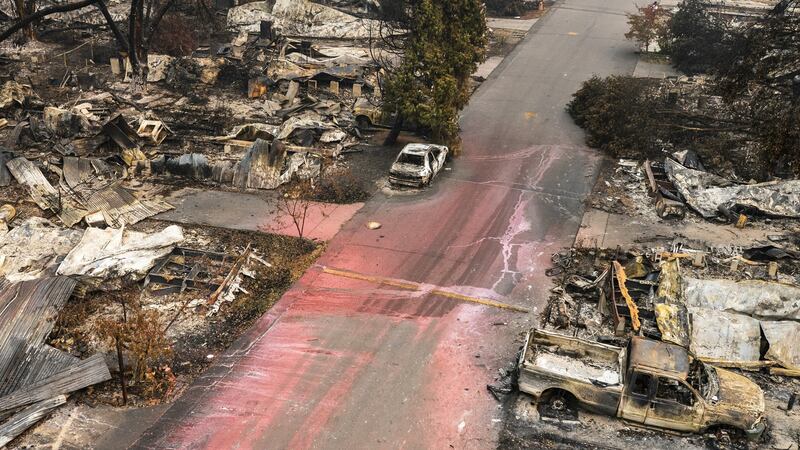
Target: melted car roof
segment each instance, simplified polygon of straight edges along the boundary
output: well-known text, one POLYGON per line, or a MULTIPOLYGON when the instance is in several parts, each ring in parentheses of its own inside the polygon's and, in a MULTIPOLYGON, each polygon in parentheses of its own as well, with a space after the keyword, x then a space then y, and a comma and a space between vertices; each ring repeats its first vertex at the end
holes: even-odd
POLYGON ((670 374, 677 378, 684 379, 688 376, 689 368, 689 362, 687 350, 677 345, 663 342, 655 341, 636 336, 631 339, 629 358, 631 366, 647 368, 670 374))
POLYGON ((401 153, 423 155, 429 152, 433 148, 442 147, 437 145, 429 144, 416 143, 407 144, 402 150, 401 153))

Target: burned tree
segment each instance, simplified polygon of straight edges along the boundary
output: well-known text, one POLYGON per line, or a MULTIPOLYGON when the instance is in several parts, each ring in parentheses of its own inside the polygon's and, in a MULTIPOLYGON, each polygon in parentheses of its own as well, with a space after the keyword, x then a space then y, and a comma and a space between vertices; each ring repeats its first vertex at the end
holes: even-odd
MULTIPOLYGON (((796 126, 800 118, 800 17, 794 13, 799 1, 784 1, 770 14, 732 32, 722 30, 704 36, 718 36, 723 48, 713 58, 708 68, 715 76, 702 85, 698 83, 624 77, 592 78, 576 93, 568 108, 575 121, 587 131, 587 142, 616 156, 641 158, 658 156, 665 150, 692 149, 713 169, 727 171, 741 178, 765 181, 775 177, 790 178, 800 174, 800 133, 796 126)), ((691 53, 685 63, 698 68, 692 61, 700 53, 691 53)), ((694 9, 695 19, 712 20, 694 9)))
POLYGON ((784 0, 778 4, 772 12, 748 28, 741 40, 739 53, 720 73, 716 88, 730 104, 747 105, 744 112, 752 125, 752 137, 760 143, 757 158, 769 174, 784 177, 800 173, 800 132, 796 126, 800 121, 800 18, 796 13, 800 8, 800 0, 784 0))
MULTIPOLYGON (((105 0, 83 0, 75 3, 59 4, 32 12, 32 6, 23 8, 22 15, 0 34, 0 43, 21 30, 30 37, 36 36, 32 26, 45 17, 58 13, 73 11, 89 7, 96 7, 103 16, 116 41, 120 53, 129 59, 133 76, 134 85, 141 86, 147 81, 147 59, 151 43, 164 16, 175 4, 177 0, 131 0, 127 22, 127 37, 122 31, 109 12, 105 0)), ((34 5, 34 0, 29 0, 25 5, 34 5)), ((25 0, 14 0, 19 4, 25 0)))

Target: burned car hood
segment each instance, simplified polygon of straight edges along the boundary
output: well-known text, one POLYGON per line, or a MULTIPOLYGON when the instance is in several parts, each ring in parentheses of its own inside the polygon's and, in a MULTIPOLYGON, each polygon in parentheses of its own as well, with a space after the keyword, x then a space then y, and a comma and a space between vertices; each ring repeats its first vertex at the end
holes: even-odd
POLYGON ((716 372, 719 379, 719 391, 717 395, 717 401, 712 403, 713 412, 719 416, 724 416, 745 429, 751 426, 762 417, 765 411, 765 402, 763 392, 759 386, 745 377, 723 369, 716 368, 716 372))
POLYGON ((426 175, 428 171, 425 167, 417 165, 411 164, 399 163, 395 163, 391 166, 390 173, 395 174, 407 175, 422 176, 426 175))

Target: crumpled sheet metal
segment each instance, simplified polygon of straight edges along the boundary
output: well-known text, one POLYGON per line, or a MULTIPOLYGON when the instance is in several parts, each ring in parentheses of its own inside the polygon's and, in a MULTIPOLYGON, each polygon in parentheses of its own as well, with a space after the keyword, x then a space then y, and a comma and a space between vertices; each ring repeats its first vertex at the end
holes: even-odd
POLYGON ((151 233, 128 231, 123 228, 87 228, 79 243, 70 251, 57 269, 57 274, 76 278, 87 290, 114 290, 119 289, 129 282, 134 282, 142 279, 154 265, 156 260, 169 254, 173 248, 184 240, 183 230, 178 226, 172 225, 159 232, 151 233))
POLYGON ((690 351, 700 359, 715 362, 722 362, 753 363, 760 360, 761 327, 758 320, 748 316, 731 312, 721 311, 704 308, 689 307, 691 326, 691 340, 690 351))
POLYGON ((788 321, 761 321, 761 327, 765 336, 769 343, 769 348, 765 356, 768 359, 776 362, 788 369, 796 370, 800 370, 800 322, 788 321))
POLYGON ((233 170, 233 185, 242 189, 274 189, 281 184, 281 173, 286 157, 286 151, 283 145, 275 141, 271 144, 265 140, 257 139, 242 160, 236 164, 233 170))
POLYGON ((71 191, 80 196, 82 201, 88 198, 96 191, 104 188, 115 182, 121 176, 111 166, 103 160, 96 158, 64 157, 62 168, 62 178, 71 191))
POLYGON ((736 210, 738 206, 757 210, 766 215, 795 218, 800 218, 800 180, 777 181, 750 185, 736 185, 727 180, 708 173, 686 168, 670 158, 665 160, 665 168, 670 179, 686 200, 688 204, 705 218, 711 218, 718 215, 720 205, 730 210, 736 210))
POLYGON ((108 225, 116 228, 136 223, 147 218, 174 208, 175 207, 162 200, 156 199, 139 199, 130 191, 117 184, 115 184, 95 192, 86 199, 85 203, 88 214, 102 213, 108 225))
POLYGON ((775 320, 800 320, 800 287, 774 282, 759 280, 751 280, 737 281, 725 279, 698 279, 683 277, 685 303, 689 308, 696 307, 740 313, 762 319, 775 320))
POLYGON ((280 179, 281 184, 289 182, 295 174, 300 180, 306 180, 319 177, 321 173, 322 163, 321 158, 317 155, 309 153, 292 153, 287 160, 287 169, 281 174, 280 179))
POLYGON ((43 218, 37 217, 30 217, 0 237, 0 279, 5 278, 11 282, 15 282, 40 278, 50 273, 54 273, 57 266, 57 259, 66 255, 80 240, 83 233, 79 230, 73 230, 62 228, 43 218))
POLYGON ((232 139, 250 141, 254 141, 257 139, 270 140, 274 139, 279 130, 279 126, 263 123, 251 123, 234 127, 229 135, 226 136, 219 140, 228 140, 232 139))
POLYGON ((666 300, 671 303, 678 302, 682 295, 682 291, 680 271, 679 258, 674 258, 661 263, 658 281, 659 284, 656 293, 659 298, 666 300))
POLYGON ((685 348, 689 348, 691 340, 689 334, 688 312, 685 306, 676 304, 672 304, 656 303, 654 307, 656 318, 658 328, 662 335, 662 340, 666 342, 670 342, 681 346, 685 348))
POLYGON ((19 157, 7 162, 6 166, 17 181, 26 187, 35 203, 41 208, 57 214, 59 218, 66 226, 70 227, 81 221, 87 212, 82 209, 67 196, 62 196, 56 188, 45 178, 40 169, 24 157, 19 157))

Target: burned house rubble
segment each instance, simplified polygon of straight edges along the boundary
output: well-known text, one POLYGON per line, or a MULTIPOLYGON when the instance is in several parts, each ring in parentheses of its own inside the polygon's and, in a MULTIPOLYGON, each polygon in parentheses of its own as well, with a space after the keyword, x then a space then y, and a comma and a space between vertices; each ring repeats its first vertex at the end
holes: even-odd
POLYGON ((608 424, 598 428, 620 429, 639 435, 631 424, 640 421, 625 399, 635 380, 616 368, 618 351, 627 365, 665 366, 680 353, 688 360, 685 381, 683 372, 670 372, 678 385, 699 383, 693 376, 709 366, 718 375, 718 383, 730 383, 727 394, 696 402, 705 410, 702 421, 715 417, 719 404, 730 402, 732 394, 742 402, 729 404, 725 409, 750 418, 727 430, 700 421, 691 411, 658 423, 659 405, 645 425, 696 433, 686 436, 686 443, 714 448, 793 448, 797 445, 796 422, 793 423, 800 376, 800 354, 797 348, 797 332, 800 331, 800 213, 797 180, 746 181, 710 171, 699 156, 690 150, 664 152, 663 156, 643 160, 621 159, 607 162, 589 199, 587 211, 573 247, 552 254, 552 265, 545 272, 553 284, 546 307, 528 335, 514 370, 489 387, 501 399, 515 388, 535 400, 532 407, 517 406, 516 414, 528 415, 528 421, 520 421, 529 430, 546 429, 546 425, 531 424, 530 417, 572 428, 579 440, 584 430, 597 428, 595 420, 608 424), (634 347, 643 343, 671 351, 654 361, 635 361, 634 347), (759 432, 761 423, 751 413, 757 408, 763 416, 764 432, 759 432), (615 426, 614 418, 627 419, 615 426), (611 417, 598 419, 598 412, 611 417))
MULTIPOLYGON (((776 402, 791 410, 797 387, 796 378, 800 376, 800 356, 796 344, 800 321, 800 241, 793 234, 771 235, 772 240, 744 245, 720 246, 678 237, 646 244, 631 242, 628 247, 606 248, 581 245, 552 254, 552 267, 546 272, 554 283, 548 304, 537 327, 541 332, 578 340, 569 345, 597 345, 630 350, 631 339, 645 339, 658 345, 673 346, 688 355, 688 359, 724 371, 739 372, 764 391, 770 405, 776 402)), ((548 410, 552 404, 538 372, 556 370, 555 366, 539 367, 540 362, 520 362, 521 390, 539 394, 539 413, 562 419, 564 414, 548 410)), ((759 437, 760 445, 769 442, 792 442, 791 429, 782 426, 787 411, 766 408, 766 423, 771 437, 759 437)), ((566 347, 560 361, 565 374, 580 373, 579 361, 570 362, 571 354, 566 347)), ((689 423, 697 418, 687 415, 680 418, 681 427, 699 426, 701 431, 707 427, 689 423)), ((591 398, 577 392, 577 403, 590 402, 591 398)), ((708 429, 713 441, 723 438, 708 429)), ((670 428, 677 425, 668 421, 659 426, 670 428)), ((588 362, 594 372, 602 370, 588 362)))
MULTIPOLYGON (((186 186, 279 198, 306 180, 338 195, 336 177, 349 174, 348 155, 359 152, 381 125, 380 68, 375 60, 383 51, 370 39, 381 24, 374 18, 379 2, 319 2, 280 0, 221 7, 215 14, 215 29, 180 57, 153 50, 147 59, 146 85, 137 87, 131 63, 112 51, 111 37, 86 32, 104 23, 99 12, 91 8, 54 15, 40 27, 59 36, 66 23, 81 31, 69 33, 72 49, 50 39, 20 47, 5 41, 0 47, 0 275, 0 448, 6 445, 61 406, 88 399, 91 404, 143 406, 171 400, 251 323, 267 310, 315 258, 320 243, 295 237, 171 224, 158 216, 176 207, 169 194, 186 186)), ((109 1, 109 11, 114 18, 123 5, 109 1)))
POLYGON ((725 254, 682 246, 671 248, 655 248, 623 250, 575 249, 554 255, 555 267, 549 272, 558 281, 543 323, 558 329, 570 330, 579 336, 613 340, 631 333, 680 345, 690 350, 696 357, 719 366, 752 369, 765 368, 779 374, 795 375, 800 367, 799 355, 788 349, 795 338, 800 310, 800 281, 797 277, 799 267, 797 249, 774 246, 743 249, 725 254))

